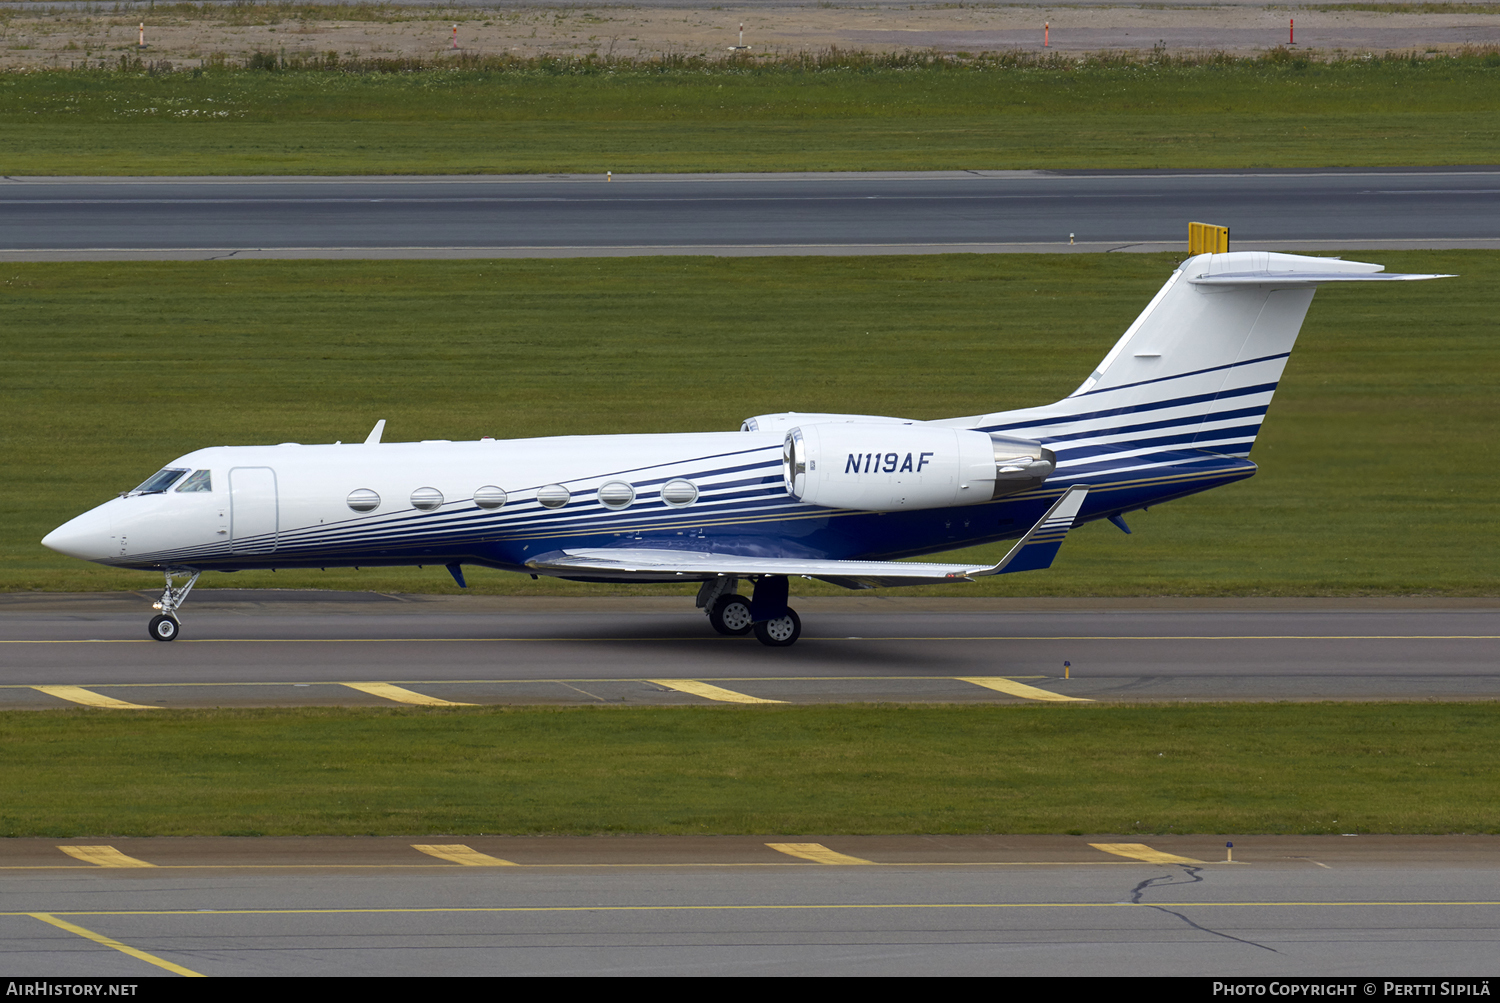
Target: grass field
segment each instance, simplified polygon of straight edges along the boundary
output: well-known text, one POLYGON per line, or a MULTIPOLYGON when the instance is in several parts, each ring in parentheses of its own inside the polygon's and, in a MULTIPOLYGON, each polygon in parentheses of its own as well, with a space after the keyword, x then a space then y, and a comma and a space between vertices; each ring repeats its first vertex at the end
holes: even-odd
MULTIPOLYGON (((159 587, 159 575, 111 570, 51 553, 37 542, 54 526, 142 480, 175 456, 205 445, 360 440, 377 418, 389 418, 386 440, 734 429, 748 415, 781 410, 827 410, 933 418, 1049 402, 1074 390, 1167 277, 1178 255, 958 256, 781 259, 643 258, 535 261, 14 264, 3 266, 0 392, 8 413, 0 427, 0 590, 94 590, 159 587)), ((1132 537, 1099 522, 1072 533, 1052 571, 924 590, 943 595, 1322 595, 1399 594, 1494 595, 1499 587, 1493 542, 1500 538, 1493 388, 1500 382, 1500 253, 1365 253, 1395 270, 1459 273, 1455 280, 1319 291, 1253 456, 1263 469, 1251 480, 1130 516, 1132 537)), ((441 568, 210 575, 198 586, 359 588, 436 593, 456 589, 441 568)), ((470 588, 487 592, 655 592, 662 587, 580 586, 473 568, 470 588)), ((798 581, 796 592, 838 592, 833 587, 798 581)))
POLYGON ((550 709, 11 712, 0 716, 0 836, 510 833, 1184 833, 1500 833, 1500 769, 1491 753, 1500 739, 1500 710, 1493 704, 1242 704, 1168 707, 861 707, 550 709))
POLYGON ((1460 56, 1315 61, 1281 50, 1260 58, 946 58, 838 53, 768 62, 672 60, 653 62, 565 59, 338 64, 323 57, 288 68, 280 55, 259 58, 261 68, 159 73, 159 68, 61 70, 0 74, 0 127, 5 130, 5 173, 15 175, 475 173, 1223 167, 1500 163, 1500 51, 1460 56))

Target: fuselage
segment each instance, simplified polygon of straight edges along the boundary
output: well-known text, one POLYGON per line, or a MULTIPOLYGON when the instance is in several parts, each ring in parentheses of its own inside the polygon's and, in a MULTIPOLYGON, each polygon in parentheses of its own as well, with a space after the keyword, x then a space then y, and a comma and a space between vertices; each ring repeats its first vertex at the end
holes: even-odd
POLYGON ((801 503, 789 496, 783 470, 783 431, 577 436, 480 441, 218 447, 193 451, 166 465, 163 490, 128 492, 59 527, 43 542, 62 553, 121 568, 231 571, 258 568, 473 564, 525 572, 528 559, 576 546, 678 548, 744 556, 875 560, 923 555, 1020 536, 1073 482, 1094 485, 1080 520, 1101 518, 1247 477, 1256 469, 1247 459, 1199 449, 1120 453, 1116 462, 1101 464, 1097 449, 1060 447, 1058 471, 1038 488, 982 504, 884 513, 836 509, 801 503))

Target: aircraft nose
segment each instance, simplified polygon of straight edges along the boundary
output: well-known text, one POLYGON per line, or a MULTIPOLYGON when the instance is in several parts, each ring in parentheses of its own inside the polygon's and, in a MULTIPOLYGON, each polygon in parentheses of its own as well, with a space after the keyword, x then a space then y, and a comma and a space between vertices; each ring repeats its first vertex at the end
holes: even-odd
POLYGON ((108 559, 113 541, 111 534, 111 521, 108 515, 99 509, 93 509, 63 524, 44 537, 41 542, 45 546, 65 555, 81 559, 97 561, 108 559))

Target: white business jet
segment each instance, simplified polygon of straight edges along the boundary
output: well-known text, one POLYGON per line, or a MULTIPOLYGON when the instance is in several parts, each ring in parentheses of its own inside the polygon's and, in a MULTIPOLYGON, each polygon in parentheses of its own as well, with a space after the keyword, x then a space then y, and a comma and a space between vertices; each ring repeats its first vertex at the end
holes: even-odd
POLYGON ((1075 393, 1051 405, 934 421, 867 415, 791 412, 750 417, 737 432, 549 437, 536 439, 383 443, 383 419, 363 443, 205 448, 183 455, 137 487, 55 529, 41 542, 60 553, 116 567, 162 571, 167 582, 149 636, 167 642, 180 634, 179 608, 204 570, 443 564, 462 587, 464 564, 587 582, 701 582, 697 603, 720 634, 754 634, 766 646, 791 646, 801 634, 800 618, 788 604, 788 579, 799 575, 853 588, 947 582, 1049 567, 1069 528, 1105 517, 1128 533, 1122 514, 1249 477, 1258 469, 1248 456, 1318 284, 1441 278, 1383 273, 1380 265, 1264 252, 1197 254, 1183 263, 1075 393), (995 565, 924 563, 904 559, 1010 538, 1017 544, 995 565), (738 594, 741 579, 754 583, 750 598, 738 594))

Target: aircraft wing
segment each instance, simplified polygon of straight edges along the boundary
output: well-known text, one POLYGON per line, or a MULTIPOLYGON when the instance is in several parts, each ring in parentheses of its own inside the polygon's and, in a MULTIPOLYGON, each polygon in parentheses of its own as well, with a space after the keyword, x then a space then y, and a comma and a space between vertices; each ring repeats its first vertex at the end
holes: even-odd
POLYGON ((816 578, 851 589, 971 580, 977 577, 1049 567, 1077 514, 1089 489, 1079 484, 1067 490, 1000 562, 992 566, 888 561, 831 560, 740 556, 685 550, 637 548, 613 548, 564 550, 538 556, 527 562, 528 567, 553 574, 599 576, 621 575, 653 580, 715 576, 755 577, 777 575, 816 578))

